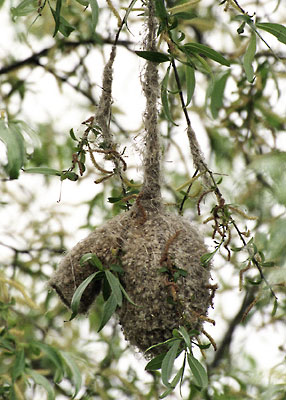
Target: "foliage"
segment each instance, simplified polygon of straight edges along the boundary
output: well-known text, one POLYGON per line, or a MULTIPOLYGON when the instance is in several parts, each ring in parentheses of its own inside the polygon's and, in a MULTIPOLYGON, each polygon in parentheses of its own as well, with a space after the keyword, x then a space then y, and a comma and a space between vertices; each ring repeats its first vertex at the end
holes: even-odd
MULTIPOLYGON (((286 216, 285 145, 285 68, 286 50, 285 3, 278 1, 246 2, 234 0, 214 1, 210 0, 192 1, 155 0, 158 29, 158 51, 144 51, 138 46, 137 28, 143 29, 146 3, 121 1, 116 3, 79 0, 69 2, 22 0, 9 4, 0 3, 2 13, 10 18, 7 28, 11 28, 10 47, 3 47, 0 72, 2 97, 0 127, 1 219, 0 322, 0 397, 4 399, 54 398, 99 399, 129 398, 140 399, 174 398, 199 399, 285 399, 285 342, 278 335, 285 323, 286 216), (134 111, 122 93, 115 94, 110 125, 118 146, 111 153, 101 138, 100 128, 94 124, 93 115, 101 93, 101 68, 110 45, 115 41, 120 57, 114 71, 127 68, 126 56, 135 69, 147 59, 158 64, 161 78, 161 106, 160 117, 164 171, 163 194, 171 209, 204 224, 210 251, 202 257, 202 265, 213 262, 213 276, 219 287, 208 323, 215 317, 216 327, 206 324, 207 344, 193 339, 198 335, 181 326, 167 342, 156 344, 162 348, 162 354, 147 362, 134 358, 134 351, 125 343, 113 314, 125 298, 132 302, 120 281, 121 265, 103 267, 96 255, 87 253, 81 261, 92 263, 96 271, 77 289, 73 299, 71 317, 45 285, 65 250, 101 222, 130 207, 141 188, 140 159, 133 145, 142 132, 141 117, 129 128, 128 119, 134 111), (87 320, 76 317, 81 294, 92 279, 100 279, 104 288, 87 320), (194 150, 193 129, 208 161, 190 160, 185 127, 194 150), (259 347, 253 351, 246 342, 253 343, 253 335, 265 353, 272 352, 271 367, 262 364, 259 347), (69 201, 47 197, 49 193, 58 196, 58 179, 69 201), (50 77, 59 87, 54 89, 51 104, 48 98, 50 77), (115 159, 124 172, 119 178, 112 166, 115 159), (36 110, 47 107, 47 117, 36 110), (236 306, 229 307, 229 294, 236 306)), ((178 272, 183 278, 184 269, 178 272)))

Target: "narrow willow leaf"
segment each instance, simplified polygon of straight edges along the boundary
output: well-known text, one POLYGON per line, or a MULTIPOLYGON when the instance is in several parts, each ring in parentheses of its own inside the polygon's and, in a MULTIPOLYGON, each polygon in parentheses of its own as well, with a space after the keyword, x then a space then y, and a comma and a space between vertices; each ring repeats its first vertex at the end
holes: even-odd
POLYGON ((13 120, 11 123, 17 127, 19 132, 22 133, 22 136, 28 136, 29 141, 32 145, 34 147, 41 147, 41 142, 39 136, 36 131, 29 126, 25 121, 19 120, 13 120))
POLYGON ((117 302, 117 304, 120 308, 122 305, 122 294, 120 286, 120 283, 118 278, 114 276, 114 274, 108 270, 104 272, 106 273, 105 274, 108 282, 117 302))
POLYGON ((271 314, 272 317, 274 317, 277 311, 278 305, 278 301, 276 297, 274 300, 273 308, 271 314))
POLYGON ((243 60, 243 65, 246 75, 248 82, 252 83, 255 77, 254 74, 254 70, 252 64, 255 56, 256 50, 256 35, 253 33, 252 35, 243 60))
POLYGON ((246 14, 239 14, 241 15, 236 15, 233 19, 233 20, 242 21, 248 24, 249 25, 253 25, 253 21, 251 17, 246 14))
POLYGON ((285 44, 286 44, 286 27, 280 24, 274 23, 256 23, 255 26, 259 29, 261 29, 273 35, 281 42, 285 44))
POLYGON ((66 171, 61 173, 61 179, 62 181, 66 179, 73 181, 77 181, 79 177, 78 174, 75 173, 71 171, 66 171))
POLYGON ((205 369, 201 363, 191 354, 188 354, 187 357, 188 363, 194 377, 194 381, 195 385, 202 389, 206 388, 208 385, 208 378, 207 373, 205 369))
POLYGON ((12 371, 12 381, 14 382, 21 376, 24 371, 25 367, 25 357, 24 350, 22 349, 18 351, 17 350, 15 356, 15 360, 13 364, 12 371))
POLYGON ((137 307, 139 306, 133 302, 131 298, 130 298, 128 294, 125 290, 123 286, 122 286, 120 282, 120 288, 123 294, 126 298, 128 301, 129 302, 133 305, 137 307))
POLYGON ((71 25, 70 25, 68 21, 63 17, 61 15, 60 20, 59 32, 63 34, 63 36, 67 37, 76 29, 71 25))
POLYGON ((111 264, 109 267, 111 271, 121 274, 121 275, 125 273, 123 272, 125 272, 123 267, 121 265, 115 264, 111 264))
POLYGON ((97 1, 98 0, 90 0, 90 4, 92 12, 92 31, 94 32, 98 22, 99 12, 99 7, 97 1))
POLYGON ((192 55, 197 62, 195 62, 195 64, 198 70, 203 73, 212 75, 212 70, 210 66, 204 57, 203 57, 198 54, 192 54, 192 55))
POLYGON ((153 62, 160 63, 170 61, 170 56, 164 53, 152 51, 135 51, 136 54, 141 57, 145 59, 153 62))
POLYGON ((169 106, 168 95, 168 83, 169 81, 170 65, 167 69, 166 73, 162 81, 161 88, 161 100, 163 108, 163 110, 167 119, 172 123, 175 125, 176 125, 172 118, 169 106))
POLYGON ((186 65, 185 68, 186 85, 187 93, 187 98, 186 105, 187 107, 190 103, 191 102, 195 87, 196 82, 195 77, 195 73, 194 68, 188 65, 186 65))
POLYGON ((182 378, 182 377, 184 373, 184 367, 183 367, 179 369, 179 370, 173 379, 170 384, 171 387, 164 392, 164 393, 159 396, 159 399, 162 399, 166 397, 170 394, 171 394, 174 389, 182 378))
POLYGON ((108 202, 109 202, 113 204, 118 202, 122 200, 123 199, 123 195, 122 197, 108 197, 108 202))
POLYGON ((17 179, 19 175, 19 172, 24 163, 26 159, 26 152, 24 140, 19 129, 16 125, 12 123, 8 125, 2 120, 0 120, 0 139, 5 145, 7 150, 7 154, 8 162, 5 166, 5 170, 10 178, 11 179, 17 179))
POLYGON ((55 398, 55 394, 53 388, 51 384, 47 378, 31 369, 26 369, 26 371, 27 375, 31 377, 36 384, 41 386, 46 390, 47 394, 48 395, 47 400, 54 400, 55 398))
POLYGON ((227 80, 230 74, 229 72, 226 72, 215 79, 212 89, 211 96, 210 107, 213 118, 216 119, 218 116, 219 111, 221 108, 223 104, 223 100, 224 92, 227 80))
MULTIPOLYGON (((70 34, 72 32, 76 29, 71 25, 69 23, 64 17, 60 16, 60 22, 59 26, 58 31, 64 35, 62 36, 68 37, 70 34)), ((52 7, 50 7, 52 13, 54 17, 55 20, 56 18, 56 14, 55 9, 54 11, 52 7)))
POLYGON ((72 140, 77 141, 77 139, 74 132, 73 128, 69 130, 71 131, 69 132, 70 136, 72 139, 72 140))
POLYGON ((165 344, 169 344, 173 343, 176 339, 173 337, 171 338, 166 340, 166 341, 155 344, 151 346, 146 350, 145 351, 146 353, 152 349, 156 347, 157 347, 161 346, 165 344))
POLYGON ((224 57, 222 55, 211 48, 205 45, 198 43, 189 43, 184 45, 181 49, 189 54, 196 53, 203 55, 206 57, 211 59, 221 64, 229 67, 230 66, 230 62, 224 57))
POLYGON ((133 8, 137 0, 131 0, 131 1, 127 8, 123 19, 123 23, 125 24, 128 31, 130 32, 129 28, 127 23, 129 15, 133 8))
POLYGON ((164 352, 155 357, 151 360, 149 361, 145 367, 145 370, 150 371, 152 371, 160 369, 162 365, 162 362, 166 354, 166 352, 164 352))
POLYGON ((208 264, 214 256, 215 254, 215 252, 211 252, 213 253, 207 253, 202 256, 201 256, 200 260, 203 266, 207 266, 208 264))
POLYGON ((56 4, 56 8, 55 13, 53 13, 54 18, 55 22, 55 27, 53 35, 54 38, 59 30, 60 24, 60 17, 62 2, 62 0, 57 0, 56 4))
POLYGON ((36 167, 32 168, 29 168, 24 170, 25 173, 38 174, 46 175, 57 176, 61 176, 61 171, 47 167, 36 167))
POLYGON ((165 6, 165 1, 163 0, 155 0, 155 3, 156 13, 159 18, 159 19, 163 20, 167 18, 168 18, 168 13, 165 6))
POLYGON ((112 293, 108 299, 105 303, 103 309, 103 314, 101 322, 97 332, 100 332, 110 319, 111 317, 114 313, 117 307, 117 301, 113 293, 112 293))
POLYGON ((16 7, 12 7, 11 10, 12 18, 15 19, 15 17, 26 16, 36 11, 38 7, 38 5, 37 0, 24 0, 16 7))
POLYGON ((9 400, 17 400, 20 398, 16 396, 15 389, 15 385, 13 382, 12 385, 11 384, 9 390, 8 388, 9 392, 9 400))
POLYGON ((171 347, 168 351, 163 360, 162 363, 161 369, 162 381, 165 386, 169 388, 172 387, 169 381, 174 365, 174 362, 177 356, 178 351, 181 341, 182 340, 175 340, 171 347))
POLYGON ((85 0, 76 0, 77 2, 85 7, 88 7, 89 3, 89 1, 85 0))
POLYGON ((54 364, 55 368, 62 371, 62 375, 64 375, 64 365, 60 355, 57 349, 45 343, 44 343, 37 341, 33 341, 32 343, 31 341, 31 346, 37 348, 44 353, 47 358, 54 364))
POLYGON ((101 271, 97 271, 92 274, 81 283, 78 287, 74 293, 72 298, 71 305, 72 314, 69 320, 70 321, 75 318, 75 317, 78 313, 78 311, 80 303, 81 298, 85 290, 90 283, 97 275, 101 274, 101 271))
POLYGON ((194 12, 177 12, 179 13, 171 14, 175 17, 179 19, 188 20, 198 17, 196 16, 198 15, 194 12))
POLYGON ((179 332, 183 338, 185 342, 187 347, 191 350, 192 345, 191 344, 191 340, 189 335, 187 331, 184 326, 182 326, 179 328, 179 332))
POLYGON ((78 393, 81 388, 82 384, 82 376, 80 370, 77 365, 75 361, 73 356, 69 353, 62 351, 60 352, 61 356, 63 359, 67 368, 67 374, 74 384, 75 390, 74 394, 72 398, 74 398, 78 393))
POLYGON ((266 268, 271 267, 275 266, 275 262, 270 261, 268 262, 262 262, 261 265, 263 267, 268 267, 266 268))
POLYGON ((80 260, 80 265, 82 266, 86 263, 88 262, 89 263, 100 270, 101 271, 105 270, 104 269, 103 265, 100 260, 97 256, 96 254, 92 253, 87 253, 83 255, 80 260))

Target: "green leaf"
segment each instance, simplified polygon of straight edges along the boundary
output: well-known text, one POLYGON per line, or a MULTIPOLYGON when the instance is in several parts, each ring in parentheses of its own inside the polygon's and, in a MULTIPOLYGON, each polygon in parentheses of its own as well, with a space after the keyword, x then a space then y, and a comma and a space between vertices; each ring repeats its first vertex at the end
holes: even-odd
POLYGON ((183 51, 188 53, 186 54, 191 54, 193 53, 203 55, 206 57, 211 59, 221 64, 229 67, 230 66, 230 62, 222 56, 222 55, 211 48, 205 45, 198 43, 188 43, 181 47, 182 52, 183 51))
POLYGON ((13 340, 9 340, 0 336, 0 348, 3 348, 7 350, 12 353, 14 352, 14 342, 13 340))
POLYGON ((219 111, 221 108, 223 104, 223 97, 226 84, 226 82, 230 74, 228 71, 227 72, 219 76, 218 76, 213 85, 211 96, 210 108, 213 117, 215 120, 218 116, 219 111))
POLYGON ((201 363, 191 354, 188 354, 187 357, 188 363, 191 370, 194 376, 194 381, 195 385, 202 389, 206 388, 208 385, 208 378, 207 373, 205 369, 201 363))
POLYGON ((252 35, 243 60, 243 65, 246 75, 248 82, 252 83, 255 77, 254 74, 254 70, 252 64, 253 61, 255 56, 256 50, 256 35, 253 33, 252 35))
POLYGON ((48 344, 37 341, 33 341, 32 343, 31 341, 31 346, 40 349, 48 358, 54 365, 56 368, 62 370, 62 376, 64 372, 63 366, 64 368, 62 360, 58 352, 58 350, 48 344))
POLYGON ((153 358, 153 359, 149 361, 145 367, 145 370, 150 371, 152 371, 160 369, 162 365, 162 362, 167 353, 165 352, 164 352, 153 358))
POLYGON ((11 123, 15 125, 18 129, 18 130, 25 138, 25 134, 26 135, 33 146, 34 147, 39 147, 41 146, 41 142, 39 138, 39 135, 25 122, 21 120, 13 120, 11 123))
POLYGON ((198 15, 194 12, 177 12, 179 13, 173 14, 171 15, 179 19, 188 20, 198 17, 196 16, 198 15))
POLYGON ((70 171, 65 171, 61 173, 61 180, 63 180, 67 179, 73 181, 77 181, 78 179, 78 174, 75 173, 70 171))
POLYGON ((91 282, 97 275, 101 274, 101 271, 96 271, 98 272, 95 272, 88 277, 79 285, 74 293, 72 298, 71 305, 72 314, 69 320, 70 321, 75 318, 75 317, 78 313, 78 310, 80 305, 80 301, 82 296, 84 292, 87 287, 91 282))
POLYGON ((164 53, 152 51, 135 51, 135 52, 138 56, 150 61, 154 62, 159 63, 170 61, 170 56, 164 53))
POLYGON ((98 0, 90 0, 90 4, 92 12, 92 31, 94 32, 98 22, 99 14, 99 7, 97 1, 98 0))
POLYGON ((168 274, 169 270, 167 267, 161 267, 158 271, 158 273, 166 273, 167 272, 168 274))
POLYGON ((72 398, 74 398, 78 393, 81 388, 82 384, 82 378, 81 373, 75 361, 73 356, 69 353, 62 351, 60 352, 61 356, 63 359, 67 368, 67 374, 69 378, 73 381, 75 388, 75 392, 72 398))
POLYGON ((111 271, 113 271, 120 274, 124 274, 124 272, 125 272, 123 267, 121 265, 115 264, 111 264, 109 267, 111 271))
POLYGON ((168 83, 169 81, 170 65, 167 69, 166 73, 162 81, 161 88, 161 100, 163 108, 164 113, 166 117, 172 124, 176 125, 172 118, 172 117, 169 106, 168 97, 168 83))
POLYGON ((77 141, 77 139, 74 132, 73 128, 71 129, 70 129, 69 133, 71 138, 73 139, 71 140, 77 141))
POLYGON ((108 202, 109 202, 113 204, 118 202, 122 200, 123 197, 108 197, 108 202))
POLYGON ((255 26, 259 29, 261 29, 273 35, 281 42, 285 44, 286 44, 286 27, 280 24, 276 23, 256 23, 255 26))
POLYGON ((278 301, 276 297, 274 300, 273 308, 271 314, 272 317, 274 317, 277 311, 278 305, 278 301))
POLYGON ((85 7, 88 7, 89 5, 89 1, 87 0, 76 0, 77 2, 85 7))
POLYGON ((8 162, 5 169, 10 179, 17 179, 19 175, 19 171, 24 164, 26 157, 25 153, 26 153, 24 140, 22 136, 18 126, 14 123, 7 124, 2 120, 0 120, 0 139, 5 145, 7 150, 7 154, 8 162))
POLYGON ((186 85, 187 91, 187 98, 186 105, 187 107, 190 103, 194 92, 196 82, 195 77, 195 73, 194 68, 193 68, 188 65, 186 65, 185 68, 186 85))
POLYGON ((24 371, 25 367, 25 354, 23 349, 20 350, 15 352, 15 360, 13 364, 12 371, 11 376, 12 374, 12 381, 14 382, 21 376, 24 371))
POLYGON ((254 25, 252 18, 246 14, 239 14, 241 15, 236 15, 233 19, 233 20, 242 21, 246 23, 251 26, 252 25, 254 25))
POLYGON ((168 13, 165 6, 165 1, 163 0, 155 0, 155 3, 156 13, 159 18, 159 19, 163 20, 168 18, 168 13))
POLYGON ((125 290, 123 286, 122 286, 120 282, 120 288, 123 294, 126 298, 128 301, 129 302, 133 305, 137 307, 139 306, 133 302, 131 298, 130 298, 128 294, 125 290))
POLYGON ((114 313, 117 307, 117 301, 113 293, 112 293, 108 299, 105 303, 103 309, 103 314, 100 325, 97 332, 100 332, 110 319, 111 317, 114 313))
POLYGON ((31 377, 35 383, 41 386, 46 390, 48 395, 47 399, 50 400, 54 400, 55 398, 55 394, 52 386, 51 385, 51 384, 47 378, 31 369, 26 369, 26 371, 27 375, 31 377))
POLYGON ((211 253, 207 253, 202 256, 201 256, 200 260, 203 266, 207 267, 210 261, 211 261, 214 256, 216 252, 217 251, 215 251, 211 253))
POLYGON ((187 331, 184 326, 180 326, 178 332, 179 330, 179 332, 183 338, 185 342, 187 347, 191 350, 192 346, 191 344, 191 340, 189 335, 187 331))
MULTIPOLYGON (((63 36, 68 37, 72 31, 73 32, 75 29, 75 28, 69 24, 67 20, 63 17, 61 15, 59 19, 60 23, 58 29, 59 32, 63 34, 63 36)), ((52 13, 55 21, 56 23, 56 14, 55 9, 54 11, 52 7, 50 7, 52 13)))
POLYGON ((55 37, 59 29, 60 25, 60 15, 62 3, 62 0, 57 0, 56 4, 56 8, 55 13, 53 13, 54 18, 55 22, 55 27, 53 35, 53 37, 55 37))
POLYGON ((63 17, 61 15, 60 20, 59 32, 65 37, 67 37, 76 29, 71 25, 70 25, 68 21, 63 17))
POLYGON ((38 9, 38 5, 37 0, 24 0, 16 7, 12 7, 11 10, 12 18, 15 19, 15 17, 25 16, 30 14, 34 12, 38 9))
POLYGON ((118 278, 114 276, 114 274, 108 270, 104 272, 106 273, 105 274, 108 282, 117 302, 117 304, 120 308, 122 305, 122 294, 120 286, 120 283, 118 278))
POLYGON ((182 340, 175 340, 170 348, 166 354, 162 362, 161 371, 162 377, 162 381, 165 386, 169 388, 172 387, 169 381, 173 368, 175 359, 176 359, 178 355, 178 351, 181 341, 182 340))
POLYGON ((238 35, 239 34, 243 34, 244 33, 245 23, 246 22, 242 22, 242 23, 237 30, 238 35))
POLYGON ((275 266, 275 262, 269 261, 267 262, 262 262, 261 265, 263 267, 268 267, 266 268, 271 267, 275 266))
POLYGON ((97 268, 101 271, 104 271, 104 267, 100 260, 97 256, 96 254, 92 253, 87 253, 83 255, 80 260, 80 264, 82 267, 85 263, 89 263, 93 266, 97 268))
POLYGON ((29 168, 24 170, 25 173, 38 174, 56 176, 61 176, 61 171, 47 167, 32 167, 34 168, 29 168))
POLYGON ((179 382, 183 375, 184 371, 184 367, 183 367, 179 369, 179 370, 173 379, 170 384, 171 387, 164 392, 164 393, 159 396, 159 399, 162 399, 166 397, 172 392, 179 382))

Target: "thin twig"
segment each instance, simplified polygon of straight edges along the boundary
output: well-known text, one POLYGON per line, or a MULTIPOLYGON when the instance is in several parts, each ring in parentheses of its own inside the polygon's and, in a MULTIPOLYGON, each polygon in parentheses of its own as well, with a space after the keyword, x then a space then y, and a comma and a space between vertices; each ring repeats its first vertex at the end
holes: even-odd
MULTIPOLYGON (((194 182, 191 182, 189 186, 188 187, 188 188, 180 205, 179 212, 180 215, 184 214, 183 213, 183 208, 185 203, 188 198, 188 196, 194 182)), ((192 177, 193 179, 196 176, 199 171, 197 168, 196 170, 192 177)))
POLYGON ((256 292, 258 291, 257 287, 253 287, 247 291, 243 300, 241 306, 239 310, 228 326, 228 328, 217 350, 214 358, 212 362, 208 367, 209 372, 216 368, 220 363, 227 355, 229 352, 230 345, 235 331, 241 322, 244 314, 250 304, 254 301, 256 292))

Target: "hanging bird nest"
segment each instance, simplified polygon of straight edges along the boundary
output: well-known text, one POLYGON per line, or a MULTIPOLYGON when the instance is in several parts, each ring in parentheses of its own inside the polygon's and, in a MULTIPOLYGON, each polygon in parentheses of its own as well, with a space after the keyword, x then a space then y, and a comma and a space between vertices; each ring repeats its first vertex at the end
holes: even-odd
MULTIPOLYGON (((130 210, 113 218, 76 245, 63 259, 58 269, 50 281, 50 286, 54 288, 64 303, 70 308, 73 295, 80 284, 95 271, 91 264, 80 265, 80 258, 87 253, 95 253, 104 267, 120 263, 124 273, 120 279, 122 285, 135 305, 124 298, 122 305, 116 311, 126 339, 143 353, 151 346, 169 339, 172 335, 172 329, 184 326, 189 330, 201 331, 203 322, 207 317, 207 311, 212 299, 209 282, 210 276, 209 266, 202 265, 201 256, 207 252, 204 242, 196 229, 182 217, 168 213, 163 204, 160 192, 160 146, 157 122, 157 104, 159 89, 159 78, 156 64, 148 60, 143 81, 143 89, 146 99, 146 110, 144 115, 145 135, 144 168, 144 180, 142 190, 130 210)), ((112 51, 112 61, 108 63, 108 76, 105 68, 103 83, 103 89, 109 84, 108 90, 103 90, 104 106, 100 106, 96 120, 107 133, 110 146, 112 145, 112 138, 108 132, 108 125, 102 119, 111 103, 112 64, 115 56, 115 47, 112 51)), ((99 281, 92 281, 82 295, 78 312, 85 313, 94 301, 101 289, 99 281)), ((150 0, 145 48, 149 51, 155 51, 156 23, 152 2, 150 0)), ((159 347, 153 347, 146 356, 153 356, 162 351, 159 347)))

